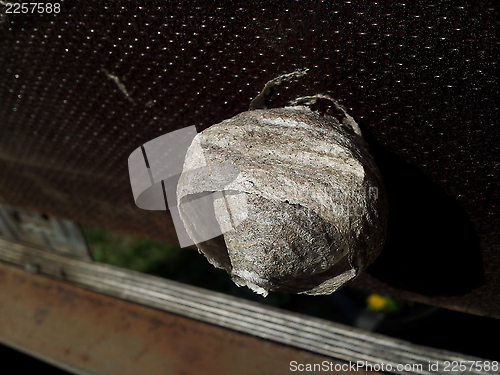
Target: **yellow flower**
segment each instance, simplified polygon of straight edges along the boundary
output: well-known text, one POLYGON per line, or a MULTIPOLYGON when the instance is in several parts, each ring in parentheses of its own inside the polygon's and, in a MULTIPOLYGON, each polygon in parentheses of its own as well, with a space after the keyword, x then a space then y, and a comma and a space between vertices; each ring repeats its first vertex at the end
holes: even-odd
POLYGON ((367 301, 368 306, 373 309, 379 311, 383 310, 387 305, 389 300, 385 297, 381 295, 374 293, 373 293, 368 296, 367 301))

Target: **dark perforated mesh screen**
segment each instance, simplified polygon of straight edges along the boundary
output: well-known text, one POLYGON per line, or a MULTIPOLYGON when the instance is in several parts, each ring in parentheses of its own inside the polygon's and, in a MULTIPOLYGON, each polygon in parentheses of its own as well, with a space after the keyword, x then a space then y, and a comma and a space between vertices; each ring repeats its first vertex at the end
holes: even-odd
POLYGON ((327 93, 341 101, 363 127, 386 177, 394 220, 385 257, 369 271, 365 282, 374 287, 415 293, 408 296, 490 315, 500 315, 500 308, 485 302, 499 292, 499 196, 498 57, 499 51, 498 8, 493 1, 239 1, 223 2, 189 1, 62 1, 60 14, 7 14, 4 4, 0 21, 0 201, 72 219, 167 240, 176 239, 167 213, 142 211, 133 202, 126 162, 130 153, 145 142, 172 130, 192 125, 202 129, 247 109, 251 99, 261 90, 265 82, 279 74, 306 67, 310 69, 309 75, 280 89, 272 105, 279 106, 299 95, 327 93), (438 272, 431 281, 414 280, 428 275, 426 268, 432 263, 438 272), (440 275, 437 269, 448 266, 460 270, 459 275, 440 275), (413 254, 418 266, 406 265, 402 252, 413 254), (462 279, 470 280, 462 289, 452 289, 462 279), (438 268, 431 257, 443 253, 438 268), (463 259, 476 266, 472 273, 463 259), (399 267, 402 272, 390 272, 391 267, 399 267), (440 225, 447 233, 441 239, 440 225), (411 279, 403 280, 410 271, 411 279))

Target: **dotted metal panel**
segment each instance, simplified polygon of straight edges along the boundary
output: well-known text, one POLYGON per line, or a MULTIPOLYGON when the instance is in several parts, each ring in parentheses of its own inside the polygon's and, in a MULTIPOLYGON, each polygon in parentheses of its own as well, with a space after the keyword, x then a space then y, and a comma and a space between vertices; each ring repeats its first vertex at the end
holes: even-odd
MULTIPOLYGON (((127 169, 127 156, 141 144, 170 131, 195 124, 200 130, 247 109, 249 103, 267 81, 280 74, 307 67, 310 74, 279 89, 272 105, 279 106, 299 95, 327 93, 342 102, 361 125, 371 144, 392 193, 393 224, 385 257, 370 271, 375 280, 365 281, 374 288, 386 285, 412 292, 410 296, 454 294, 446 300, 428 300, 489 315, 500 314, 500 306, 493 307, 487 300, 500 292, 499 266, 499 141, 498 60, 499 53, 498 6, 494 1, 242 1, 220 2, 184 1, 80 1, 62 1, 60 14, 7 14, 3 5, 0 26, 0 202, 166 240, 176 240, 168 213, 142 211, 134 206, 127 169), (410 249, 419 258, 415 243, 434 252, 449 247, 442 264, 451 264, 467 275, 467 267, 456 260, 473 259, 475 281, 451 293, 446 292, 456 279, 449 279, 433 292, 434 283, 447 277, 437 275, 434 282, 400 282, 404 275, 425 275, 425 260, 410 272, 389 273, 395 259, 403 259, 401 252, 410 249), (419 233, 407 229, 430 218, 434 228, 443 224, 454 239, 449 245, 444 237, 435 242, 432 237, 441 233, 425 225, 419 233), (429 211, 423 213, 420 201, 427 203, 429 211), (459 217, 455 232, 449 224, 459 217), (416 190, 420 182, 429 189, 416 190), (442 211, 434 212, 442 202, 442 211)), ((420 259, 433 256, 424 251, 420 259)))

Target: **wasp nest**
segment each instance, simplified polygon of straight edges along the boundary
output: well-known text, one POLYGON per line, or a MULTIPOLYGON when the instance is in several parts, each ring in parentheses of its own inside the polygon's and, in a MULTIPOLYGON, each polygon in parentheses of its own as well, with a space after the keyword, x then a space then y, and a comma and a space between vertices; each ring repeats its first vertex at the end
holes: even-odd
POLYGON ((227 271, 238 286, 246 285, 254 291, 265 296, 270 290, 314 295, 331 293, 356 276, 376 258, 384 243, 387 211, 382 179, 362 137, 359 127, 339 104, 327 97, 319 95, 300 99, 284 108, 250 110, 210 127, 196 136, 187 152, 183 172, 178 183, 177 196, 180 214, 189 235, 194 239, 204 224, 196 221, 196 205, 188 205, 197 197, 211 195, 213 199, 213 215, 220 228, 221 237, 197 242, 198 248, 212 264, 227 271), (321 114, 310 107, 321 100, 329 100, 332 109, 321 114))

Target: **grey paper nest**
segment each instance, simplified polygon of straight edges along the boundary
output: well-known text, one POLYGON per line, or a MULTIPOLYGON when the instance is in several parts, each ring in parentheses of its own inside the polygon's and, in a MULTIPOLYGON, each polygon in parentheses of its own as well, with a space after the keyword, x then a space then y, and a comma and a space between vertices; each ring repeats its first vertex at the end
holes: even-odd
POLYGON ((239 287, 244 285, 265 296, 270 290, 314 295, 331 293, 355 277, 375 259, 383 246, 386 228, 387 211, 382 178, 367 148, 357 124, 340 106, 342 116, 333 116, 312 111, 308 106, 296 105, 284 108, 251 110, 212 126, 197 135, 188 150, 177 190, 179 211, 188 233, 199 249, 214 266, 225 269, 239 287), (213 221, 220 229, 221 236, 209 239, 203 237, 204 228, 208 225, 205 215, 201 221, 196 204, 188 204, 208 195, 213 197, 213 221))

